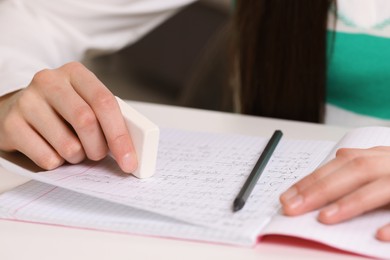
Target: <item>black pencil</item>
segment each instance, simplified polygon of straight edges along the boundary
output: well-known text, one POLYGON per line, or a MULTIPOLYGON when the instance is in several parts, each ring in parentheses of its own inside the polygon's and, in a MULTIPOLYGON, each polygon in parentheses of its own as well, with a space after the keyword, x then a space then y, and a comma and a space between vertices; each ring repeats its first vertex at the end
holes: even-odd
POLYGON ((248 198, 267 164, 273 153, 281 138, 283 134, 281 130, 276 130, 273 134, 260 156, 252 171, 243 186, 233 203, 233 212, 238 211, 243 208, 248 198))

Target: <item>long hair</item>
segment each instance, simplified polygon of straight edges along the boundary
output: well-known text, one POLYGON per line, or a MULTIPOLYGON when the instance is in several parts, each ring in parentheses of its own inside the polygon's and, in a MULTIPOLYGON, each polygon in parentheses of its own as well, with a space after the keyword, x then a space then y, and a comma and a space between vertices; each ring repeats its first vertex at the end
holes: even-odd
POLYGON ((240 82, 239 94, 242 112, 248 114, 314 122, 319 122, 323 120, 326 79, 326 33, 329 8, 334 1, 330 0, 237 0, 236 5, 236 43, 240 82))

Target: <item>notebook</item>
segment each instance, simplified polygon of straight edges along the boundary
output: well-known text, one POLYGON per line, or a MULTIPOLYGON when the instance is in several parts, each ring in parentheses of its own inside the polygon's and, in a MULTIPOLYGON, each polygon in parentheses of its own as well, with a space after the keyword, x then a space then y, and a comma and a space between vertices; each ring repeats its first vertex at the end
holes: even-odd
POLYGON ((29 182, 0 195, 0 218, 4 219, 134 234, 245 246, 254 246, 262 236, 273 234, 294 236, 319 242, 343 250, 373 257, 390 258, 390 244, 376 240, 374 236, 376 229, 390 221, 390 210, 380 209, 348 221, 334 225, 325 225, 316 221, 316 211, 297 217, 287 217, 282 215, 278 198, 288 187, 334 156, 336 150, 341 147, 355 147, 364 148, 379 145, 390 145, 390 129, 381 127, 354 129, 338 142, 311 140, 296 140, 282 139, 243 209, 233 214, 232 203, 246 179, 267 142, 267 138, 252 136, 186 131, 175 129, 161 129, 156 171, 153 177, 146 179, 139 179, 121 172, 112 158, 108 157, 98 162, 87 161, 76 165, 66 165, 51 171, 36 171, 19 165, 10 158, 0 158, 0 165, 9 171, 31 178, 29 182))

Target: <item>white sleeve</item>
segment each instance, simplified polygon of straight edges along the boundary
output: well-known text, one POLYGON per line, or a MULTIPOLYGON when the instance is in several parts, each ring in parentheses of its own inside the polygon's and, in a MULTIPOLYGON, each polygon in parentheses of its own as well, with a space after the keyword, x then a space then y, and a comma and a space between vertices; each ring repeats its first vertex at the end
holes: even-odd
POLYGON ((28 85, 35 73, 45 68, 56 68, 70 61, 80 61, 87 55, 115 51, 137 40, 173 14, 180 8, 196 0, 0 0, 0 96, 28 85))

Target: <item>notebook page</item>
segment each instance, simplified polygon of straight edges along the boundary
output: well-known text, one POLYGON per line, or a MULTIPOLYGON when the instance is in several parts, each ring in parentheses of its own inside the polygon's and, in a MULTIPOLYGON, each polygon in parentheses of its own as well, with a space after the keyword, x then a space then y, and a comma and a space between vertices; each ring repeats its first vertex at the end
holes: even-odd
MULTIPOLYGON (((378 228, 390 222, 390 208, 374 211, 336 225, 326 225, 319 223, 316 219, 318 212, 309 213, 302 216, 292 217, 283 216, 279 214, 273 218, 271 222, 263 232, 266 234, 281 234, 297 236, 321 242, 341 249, 363 254, 374 257, 389 258, 390 254, 390 247, 389 243, 381 242, 375 239, 375 233, 378 228)), ((390 146, 390 128, 382 127, 366 127, 364 128, 358 128, 351 131, 346 134, 335 147, 326 159, 325 162, 334 158, 338 148, 367 148, 377 146, 390 146)))
POLYGON ((333 225, 328 225, 322 224, 316 220, 318 212, 313 212, 297 217, 289 217, 279 214, 275 216, 269 225, 263 230, 262 234, 280 234, 301 237, 323 243, 327 245, 347 251, 377 258, 386 259, 390 258, 390 246, 388 242, 381 242, 375 239, 375 233, 378 228, 389 223, 390 217, 390 209, 381 209, 364 215, 345 222, 333 225))
MULTIPOLYGON (((268 140, 264 138, 238 135, 215 134, 163 129, 161 133, 156 172, 153 178, 141 180, 122 173, 111 158, 98 162, 87 162, 77 165, 66 165, 55 170, 33 174, 24 172, 28 177, 103 199, 171 217, 191 223, 222 229, 229 227, 248 229, 259 231, 268 222, 279 206, 278 198, 279 194, 300 177, 311 172, 323 159, 335 143, 330 142, 316 141, 282 140, 276 149, 273 156, 260 179, 246 205, 245 209, 233 214, 231 209, 233 200, 238 193, 268 140)), ((2 161, 3 167, 8 165, 2 161)))
POLYGON ((336 144, 334 148, 327 157, 324 162, 326 162, 334 158, 336 153, 338 149, 343 148, 368 148, 378 146, 390 146, 390 128, 386 127, 363 127, 361 128, 357 128, 350 131, 336 144))
POLYGON ((40 182, 35 181, 31 181, 5 194, 0 197, 0 218, 12 220, 31 222, 87 229, 143 235, 192 240, 248 246, 253 244, 254 240, 252 233, 247 231, 230 229, 220 230, 193 225, 164 216, 103 200, 54 186, 40 182))

